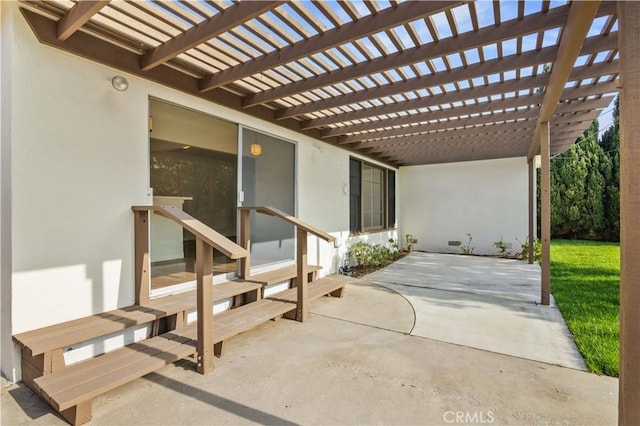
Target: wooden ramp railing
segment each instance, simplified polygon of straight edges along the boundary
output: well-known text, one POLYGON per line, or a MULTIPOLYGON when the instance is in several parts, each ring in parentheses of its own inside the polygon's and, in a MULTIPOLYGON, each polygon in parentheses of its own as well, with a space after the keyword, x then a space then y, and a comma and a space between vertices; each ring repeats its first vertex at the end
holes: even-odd
MULTIPOLYGON (((247 206, 239 208, 240 214, 240 243, 249 253, 250 249, 250 217, 251 211, 275 217, 292 224, 296 227, 296 277, 293 283, 297 289, 297 307, 295 313, 295 319, 301 322, 306 320, 308 316, 308 274, 309 266, 307 260, 307 238, 309 233, 316 236, 321 239, 330 242, 335 241, 335 237, 304 222, 295 217, 273 207, 267 206, 247 206)), ((250 256, 248 255, 240 260, 241 267, 240 272, 240 277, 246 279, 250 279, 250 256)))
POLYGON ((248 251, 178 208, 174 206, 132 206, 135 216, 135 234, 136 304, 141 305, 149 302, 149 273, 150 269, 149 248, 149 212, 153 212, 177 223, 196 236, 197 318, 197 371, 203 374, 213 369, 214 356, 213 315, 212 307, 214 302, 213 291, 213 249, 218 250, 231 259, 240 259, 248 257, 248 251))

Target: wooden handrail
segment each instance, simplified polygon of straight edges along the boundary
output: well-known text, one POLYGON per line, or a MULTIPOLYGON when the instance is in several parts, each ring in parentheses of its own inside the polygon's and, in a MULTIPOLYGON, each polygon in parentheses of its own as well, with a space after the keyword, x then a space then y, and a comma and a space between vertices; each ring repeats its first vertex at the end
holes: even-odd
POLYGON ((213 254, 214 248, 232 259, 248 259, 249 251, 243 248, 175 206, 132 206, 136 218, 135 223, 135 235, 136 303, 143 304, 149 300, 150 257, 149 252, 149 214, 152 212, 175 222, 196 236, 196 255, 195 259, 196 279, 197 314, 197 371, 204 374, 212 370, 214 361, 213 326, 214 321, 213 312, 213 254))
MULTIPOLYGON (((293 224, 296 228, 296 277, 294 281, 294 285, 297 289, 296 311, 291 316, 287 315, 287 317, 294 318, 298 321, 302 322, 306 320, 308 316, 308 297, 307 299, 308 269, 307 255, 308 233, 312 234, 328 242, 335 242, 335 237, 308 224, 278 209, 268 206, 248 206, 239 208, 241 225, 240 229, 241 233, 240 242, 248 251, 250 248, 250 215, 251 211, 271 216, 277 217, 289 223, 293 224)), ((240 260, 240 277, 246 279, 250 279, 250 255, 240 260)))
POLYGON ((133 211, 153 211, 154 213, 178 223, 184 228, 226 256, 232 259, 238 259, 248 256, 248 251, 221 234, 191 216, 176 206, 170 206, 160 205, 158 206, 132 206, 133 211))
POLYGON ((278 217, 296 226, 297 228, 302 229, 328 242, 335 242, 335 237, 304 222, 299 219, 271 206, 247 206, 238 208, 241 211, 249 211, 254 210, 259 213, 278 217))

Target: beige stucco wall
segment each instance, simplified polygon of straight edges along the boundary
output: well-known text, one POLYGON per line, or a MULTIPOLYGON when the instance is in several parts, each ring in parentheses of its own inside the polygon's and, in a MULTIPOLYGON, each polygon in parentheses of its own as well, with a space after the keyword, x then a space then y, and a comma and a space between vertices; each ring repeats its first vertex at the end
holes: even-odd
MULTIPOLYGON (((339 237, 339 247, 309 238, 309 261, 324 266, 323 274, 335 271, 345 252, 349 229, 348 194, 343 191, 349 180, 349 152, 311 139, 240 113, 39 44, 20 13, 16 2, 0 2, 2 10, 2 42, 9 45, 2 50, 3 96, 7 71, 13 75, 9 82, 12 93, 3 104, 3 174, 5 148, 12 151, 11 163, 12 181, 2 179, 3 191, 10 182, 12 210, 11 216, 12 246, 7 283, 3 275, 2 314, 10 313, 10 321, 3 320, 3 330, 8 335, 132 304, 134 300, 133 267, 133 216, 130 206, 149 203, 148 138, 148 105, 150 97, 161 99, 281 137, 297 143, 297 213, 300 218, 339 237), (130 81, 127 92, 116 92, 109 82, 114 75, 123 75, 130 81), (10 135, 6 138, 5 121, 11 126, 10 135), (5 120, 5 110, 12 113, 5 120)), ((5 354, 8 345, 3 345, 3 371, 12 381, 20 378, 17 354, 5 354)))
POLYGON ((414 248, 431 252, 460 253, 460 249, 448 245, 449 240, 467 242, 467 232, 473 237, 471 246, 475 247, 474 254, 495 254, 500 253, 493 243, 500 240, 512 244, 512 252, 521 250, 516 238, 524 242, 528 233, 528 168, 526 158, 515 158, 405 167, 400 167, 399 178, 401 195, 400 210, 400 235, 413 234, 418 241, 414 248))

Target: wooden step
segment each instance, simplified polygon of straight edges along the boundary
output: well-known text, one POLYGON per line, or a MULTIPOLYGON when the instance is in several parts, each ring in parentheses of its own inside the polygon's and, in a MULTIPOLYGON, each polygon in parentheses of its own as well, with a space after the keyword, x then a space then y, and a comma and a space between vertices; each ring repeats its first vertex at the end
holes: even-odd
MULTIPOLYGON (((145 307, 155 309, 162 312, 168 312, 173 313, 189 311, 197 306, 196 290, 194 289, 189 291, 153 299, 145 305, 145 307)), ((213 285, 213 291, 214 303, 228 298, 251 292, 257 291, 263 287, 261 283, 245 280, 233 280, 222 283, 213 285)))
MULTIPOLYGON (((335 292, 345 287, 353 279, 347 276, 334 274, 334 275, 327 276, 308 284, 308 293, 307 295, 309 302, 335 292)), ((292 288, 281 292, 280 292, 266 299, 268 299, 295 302, 297 299, 297 288, 292 288)))
POLYGON ((165 334, 132 344, 125 347, 68 367, 58 372, 35 379, 34 382, 39 393, 58 411, 63 411, 106 392, 163 367, 169 364, 194 354, 196 350, 195 340, 170 332, 165 334))
MULTIPOLYGON (((70 422, 74 424, 87 423, 91 418, 91 408, 93 398, 174 362, 188 357, 196 353, 197 327, 195 323, 183 328, 141 341, 41 377, 35 378, 31 387, 70 422)), ((259 300, 215 315, 213 325, 213 343, 216 344, 255 327, 273 318, 283 315, 296 309, 296 289, 294 288, 269 298, 259 300)), ((349 281, 348 277, 333 275, 308 284, 308 296, 311 301, 344 287, 349 281)))
MULTIPOLYGON (((291 265, 289 266, 269 271, 259 273, 250 276, 247 280, 253 282, 261 283, 266 286, 267 285, 275 284, 290 280, 297 276, 297 272, 296 265, 291 265)), ((307 265, 307 273, 313 274, 322 269, 322 266, 312 265, 307 265)))
MULTIPOLYGON (((34 379, 35 389, 48 403, 72 422, 79 421, 69 419, 69 413, 63 412, 85 403, 102 394, 195 353, 197 344, 197 324, 192 324, 179 331, 174 331, 129 345, 125 347, 68 367, 60 371, 34 379)), ((214 321, 214 343, 220 342, 259 325, 296 308, 295 302, 276 300, 260 300, 216 315, 214 321)), ((80 423, 89 420, 79 419, 80 423)))
MULTIPOLYGON (((139 325, 150 322, 181 312, 188 311, 196 306, 196 291, 192 290, 184 293, 153 299, 145 306, 139 306, 135 305, 38 329, 14 335, 13 339, 22 346, 30 349, 33 356, 121 331, 139 325)), ((250 292, 256 291, 261 288, 261 284, 249 281, 230 281, 214 285, 213 295, 215 301, 250 292)))

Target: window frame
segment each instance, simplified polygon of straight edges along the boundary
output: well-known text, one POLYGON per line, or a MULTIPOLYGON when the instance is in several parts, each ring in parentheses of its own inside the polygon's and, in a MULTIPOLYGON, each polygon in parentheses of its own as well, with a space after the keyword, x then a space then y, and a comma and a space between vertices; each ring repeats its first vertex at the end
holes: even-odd
POLYGON ((379 232, 390 229, 396 229, 396 190, 395 186, 396 180, 396 171, 392 169, 369 162, 363 160, 358 158, 350 157, 349 166, 349 199, 350 235, 358 235, 379 232), (382 210, 382 225, 378 225, 365 227, 364 206, 370 200, 365 200, 363 196, 363 166, 369 167, 373 169, 381 171, 382 199, 380 203, 382 210), (357 206, 357 212, 353 211, 354 206, 357 206), (394 185, 391 191, 389 184, 394 185))

